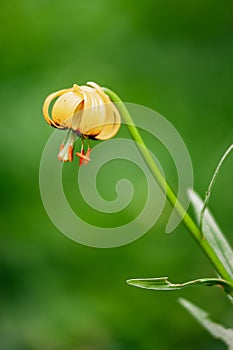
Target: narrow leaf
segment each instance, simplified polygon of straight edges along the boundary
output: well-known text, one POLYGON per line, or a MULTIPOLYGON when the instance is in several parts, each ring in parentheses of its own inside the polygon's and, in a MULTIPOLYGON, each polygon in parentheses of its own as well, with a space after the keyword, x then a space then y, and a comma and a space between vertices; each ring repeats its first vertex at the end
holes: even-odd
POLYGON ((223 163, 226 158, 232 150, 233 148, 233 143, 226 151, 219 162, 211 180, 207 191, 205 197, 202 209, 200 215, 200 228, 202 229, 203 220, 205 211, 208 205, 209 200, 210 198, 211 192, 215 183, 217 176, 219 173, 223 163))
POLYGON ((221 340, 227 345, 229 350, 233 350, 233 329, 223 327, 221 324, 216 323, 211 320, 206 312, 192 303, 185 299, 182 298, 178 298, 179 302, 196 320, 214 337, 221 340))
POLYGON ((222 279, 214 278, 204 278, 186 282, 185 283, 175 284, 171 283, 168 279, 168 277, 163 277, 159 278, 151 278, 133 279, 127 280, 127 284, 135 286, 141 288, 155 290, 176 290, 192 286, 219 286, 225 289, 227 293, 232 294, 233 294, 233 286, 228 282, 222 279))
MULTIPOLYGON (((202 229, 203 233, 206 239, 212 247, 226 269, 233 279, 233 252, 230 246, 211 213, 207 208, 203 218, 202 229)), ((196 217, 198 224, 200 221, 200 216, 203 206, 203 201, 195 191, 188 190, 188 194, 190 198, 191 202, 194 209, 196 217)))

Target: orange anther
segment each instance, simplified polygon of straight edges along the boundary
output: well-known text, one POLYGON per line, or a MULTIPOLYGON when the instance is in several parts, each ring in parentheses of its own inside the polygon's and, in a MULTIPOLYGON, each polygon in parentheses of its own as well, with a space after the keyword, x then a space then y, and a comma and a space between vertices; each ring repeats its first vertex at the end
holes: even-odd
POLYGON ((84 155, 84 150, 82 150, 80 154, 80 152, 76 152, 76 154, 79 158, 79 165, 81 166, 83 162, 83 160, 86 160, 87 162, 90 161, 90 157, 89 159, 88 157, 84 155))
POLYGON ((72 162, 73 160, 73 146, 69 146, 68 149, 68 158, 69 162, 72 162))
POLYGON ((87 165, 90 160, 90 156, 91 148, 88 148, 88 149, 85 156, 89 159, 87 160, 88 159, 84 159, 84 165, 87 165))

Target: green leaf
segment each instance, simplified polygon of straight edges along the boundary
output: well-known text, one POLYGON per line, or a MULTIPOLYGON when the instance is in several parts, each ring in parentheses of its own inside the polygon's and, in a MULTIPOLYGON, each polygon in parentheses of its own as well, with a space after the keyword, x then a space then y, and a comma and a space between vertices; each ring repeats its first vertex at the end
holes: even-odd
POLYGON ((171 283, 168 279, 168 277, 163 277, 159 278, 149 278, 133 279, 127 280, 127 284, 135 286, 141 288, 155 290, 176 290, 192 286, 218 286, 223 287, 226 291, 228 294, 233 293, 233 286, 228 282, 224 280, 216 278, 204 278, 191 281, 179 284, 175 284, 171 283))
POLYGON ((227 157, 233 149, 233 143, 226 151, 220 160, 215 171, 211 180, 207 191, 205 197, 202 209, 200 215, 200 227, 202 230, 202 224, 205 211, 208 205, 209 200, 217 177, 222 167, 223 163, 227 157))
POLYGON ((211 320, 206 312, 192 303, 185 299, 181 298, 177 299, 181 305, 213 336, 214 337, 221 340, 227 345, 229 350, 233 350, 233 329, 226 328, 220 324, 216 323, 211 320))
MULTIPOLYGON (((209 243, 212 247, 215 252, 230 275, 233 279, 233 252, 223 233, 222 232, 219 227, 210 211, 206 208, 205 212, 202 225, 202 230, 205 238, 209 243)), ((188 194, 190 198, 192 206, 193 206, 198 224, 200 221, 200 215, 204 204, 202 200, 197 193, 193 190, 194 191, 188 190, 188 194)))

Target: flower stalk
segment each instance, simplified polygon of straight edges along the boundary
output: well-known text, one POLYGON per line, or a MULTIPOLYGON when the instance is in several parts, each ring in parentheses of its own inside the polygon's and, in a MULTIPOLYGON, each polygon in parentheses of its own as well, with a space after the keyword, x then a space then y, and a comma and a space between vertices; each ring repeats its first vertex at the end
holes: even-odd
POLYGON ((165 179, 159 168, 155 162, 143 141, 127 109, 118 95, 117 95, 112 91, 107 88, 102 87, 103 91, 110 97, 111 101, 115 103, 119 103, 117 106, 122 118, 124 121, 132 138, 136 143, 139 150, 153 176, 156 180, 166 195, 168 200, 175 209, 182 219, 183 222, 193 237, 197 242, 204 252, 222 279, 226 280, 233 286, 233 280, 217 255, 209 243, 204 237, 202 230, 198 227, 191 217, 186 211, 165 179))

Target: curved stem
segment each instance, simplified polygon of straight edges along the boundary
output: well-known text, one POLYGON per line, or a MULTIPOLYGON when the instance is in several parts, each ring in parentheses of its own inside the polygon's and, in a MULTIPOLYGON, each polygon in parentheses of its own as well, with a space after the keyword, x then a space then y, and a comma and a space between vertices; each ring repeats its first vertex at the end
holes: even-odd
POLYGON ((164 177, 151 155, 144 143, 127 109, 120 98, 112 91, 107 88, 103 87, 102 88, 114 103, 119 103, 118 108, 131 136, 136 143, 138 148, 140 152, 151 172, 153 176, 167 196, 167 198, 171 204, 176 210, 181 217, 184 223, 193 237, 201 247, 210 261, 213 265, 220 276, 227 281, 233 285, 233 280, 216 254, 208 242, 204 237, 203 233, 186 211, 167 182, 164 177))

